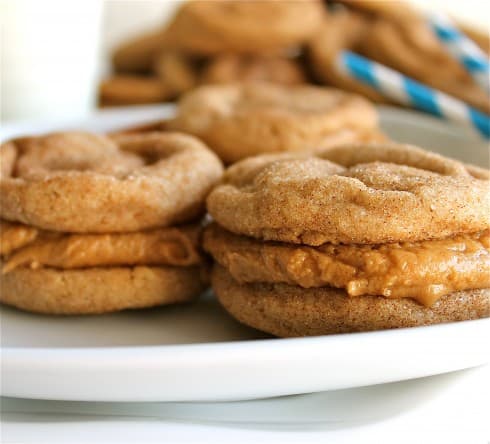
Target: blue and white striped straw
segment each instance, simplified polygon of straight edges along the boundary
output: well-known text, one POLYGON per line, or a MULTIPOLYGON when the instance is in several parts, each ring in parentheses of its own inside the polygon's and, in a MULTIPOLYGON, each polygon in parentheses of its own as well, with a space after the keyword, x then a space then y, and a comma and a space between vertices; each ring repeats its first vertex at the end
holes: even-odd
POLYGON ((346 75, 372 87, 388 98, 398 103, 416 108, 446 119, 467 125, 476 129, 486 138, 490 139, 490 116, 477 110, 463 102, 437 90, 432 89, 398 72, 349 51, 342 51, 337 58, 337 68, 346 75))
POLYGON ((469 38, 454 25, 449 18, 442 14, 433 13, 427 16, 432 29, 439 40, 446 48, 464 67, 477 83, 488 93, 490 92, 490 62, 486 54, 469 38))

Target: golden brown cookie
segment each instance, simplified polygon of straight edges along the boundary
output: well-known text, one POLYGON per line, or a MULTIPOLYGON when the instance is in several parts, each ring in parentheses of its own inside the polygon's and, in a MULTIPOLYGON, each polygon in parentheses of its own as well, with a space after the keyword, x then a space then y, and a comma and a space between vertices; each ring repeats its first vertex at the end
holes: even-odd
POLYGON ((343 289, 351 298, 370 295, 392 298, 411 298, 423 305, 430 306, 443 296, 461 290, 490 288, 490 230, 448 238, 409 243, 404 242, 370 245, 349 244, 343 245, 325 244, 315 247, 276 242, 267 242, 236 235, 212 223, 204 232, 203 248, 241 284, 254 283, 284 283, 305 288, 332 287, 343 289))
POLYGON ((274 53, 289 47, 301 44, 313 33, 320 23, 324 12, 323 6, 319 0, 293 0, 289 1, 269 0, 236 1, 232 0, 199 0, 185 2, 178 11, 166 30, 166 45, 182 51, 197 54, 209 55, 229 51, 233 52, 258 53, 274 53))
POLYGON ((361 243, 412 242, 486 230, 490 225, 490 200, 488 171, 480 169, 467 169, 463 163, 411 146, 391 144, 360 144, 334 147, 312 155, 299 154, 266 155, 244 160, 227 169, 222 183, 215 188, 207 199, 208 211, 217 223, 232 232, 261 239, 306 244, 314 246, 324 243, 361 243))
POLYGON ((20 138, 4 143, 0 149, 0 163, 9 162, 2 166, 2 175, 0 179, 0 214, 2 218, 53 231, 102 233, 135 231, 172 225, 189 221, 201 215, 204 209, 203 200, 212 187, 221 178, 222 168, 219 159, 198 140, 187 135, 171 133, 124 134, 108 137, 79 132, 66 132, 37 137, 20 138))
POLYGON ((155 103, 163 102, 170 98, 174 95, 173 91, 158 78, 156 77, 128 75, 118 75, 105 79, 99 86, 99 102, 101 106, 136 105, 136 104, 155 103))
POLYGON ((166 121, 164 120, 158 120, 142 124, 134 125, 128 126, 130 127, 125 126, 109 133, 107 133, 111 136, 137 134, 165 131, 167 130, 166 121))
POLYGON ((318 153, 269 154, 243 160, 228 169, 222 181, 208 197, 208 210, 215 222, 206 228, 202 245, 216 260, 212 281, 213 289, 226 310, 238 320, 248 325, 279 336, 303 336, 417 326, 479 318, 490 316, 490 172, 412 146, 392 144, 380 145, 358 145, 335 146, 318 153))
POLYGON ((319 29, 308 43, 308 54, 312 69, 316 77, 320 82, 362 95, 378 103, 385 103, 390 102, 373 88, 352 78, 344 73, 337 64, 337 59, 343 50, 358 52, 361 45, 370 26, 368 19, 358 14, 348 11, 338 11, 328 15, 319 29))
POLYGON ((235 54, 222 54, 211 60, 203 72, 201 80, 202 83, 215 83, 220 84, 224 83, 245 82, 268 82, 286 85, 294 85, 307 82, 305 76, 298 63, 293 60, 282 57, 251 56, 235 54))
POLYGON ((333 89, 302 85, 294 86, 284 86, 262 83, 240 84, 203 86, 185 95, 180 101, 176 117, 168 123, 169 128, 196 135, 207 143, 225 163, 231 163, 247 157, 266 152, 297 151, 317 150, 342 143, 385 139, 378 129, 378 117, 375 108, 366 100, 361 97, 333 89))
POLYGON ((124 42, 118 47, 114 51, 112 62, 114 69, 116 73, 148 73, 151 69, 158 53, 165 49, 165 40, 166 38, 164 30, 159 29, 154 31, 141 35, 124 42))
POLYGON ((230 314, 244 324, 280 337, 307 336, 419 326, 481 318, 490 316, 490 289, 470 290, 457 292, 444 296, 431 307, 425 307, 410 299, 392 299, 376 296, 349 297, 344 291, 327 287, 306 289, 285 284, 270 284, 264 283, 238 284, 222 266, 215 266, 212 275, 212 284, 214 291, 221 303, 230 314))
POLYGON ((153 65, 153 70, 156 75, 169 91, 175 96, 177 96, 193 88, 197 82, 197 74, 190 60, 178 52, 164 51, 156 56, 153 65))
POLYGON ((21 267, 1 276, 0 285, 0 302, 25 310, 39 313, 71 315, 86 314, 96 314, 128 309, 142 308, 190 301, 197 297, 206 287, 206 280, 200 267, 161 267, 139 266, 135 267, 99 267, 69 270, 61 270, 52 268, 32 269, 21 267))

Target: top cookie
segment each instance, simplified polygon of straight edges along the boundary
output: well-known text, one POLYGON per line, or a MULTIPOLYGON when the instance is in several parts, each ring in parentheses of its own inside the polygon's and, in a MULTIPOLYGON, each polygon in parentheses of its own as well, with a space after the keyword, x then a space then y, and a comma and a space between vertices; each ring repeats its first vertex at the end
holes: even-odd
POLYGON ((166 33, 166 45, 190 53, 206 55, 229 51, 251 53, 255 54, 277 52, 289 47, 301 44, 312 34, 319 25, 324 11, 322 4, 319 0, 258 0, 246 1, 224 0, 201 0, 186 2, 178 11, 172 22, 168 26, 166 33))
POLYGON ((2 144, 0 148, 0 196, 0 217, 10 221, 17 221, 40 228, 53 231, 102 233, 133 231, 167 226, 192 220, 203 212, 205 198, 211 188, 221 178, 222 166, 218 158, 198 140, 190 136, 174 133, 150 133, 107 137, 81 132, 52 133, 46 136, 20 138, 2 144))
POLYGON ((315 150, 341 143, 359 141, 384 139, 377 128, 378 120, 375 108, 364 98, 334 89, 301 85, 288 87, 262 83, 258 84, 244 84, 204 86, 189 93, 181 100, 175 119, 168 124, 171 128, 193 134, 201 138, 228 164, 246 157, 266 152, 295 151, 315 150))
POLYGON ((364 244, 422 240, 447 237, 455 234, 477 232, 490 227, 490 214, 489 171, 474 167, 468 168, 462 163, 412 146, 391 144, 387 145, 371 145, 337 146, 312 155, 300 154, 262 155, 237 163, 226 172, 222 184, 216 187, 207 199, 208 211, 218 224, 232 232, 262 239, 306 244, 315 246, 325 243, 355 243, 364 244))

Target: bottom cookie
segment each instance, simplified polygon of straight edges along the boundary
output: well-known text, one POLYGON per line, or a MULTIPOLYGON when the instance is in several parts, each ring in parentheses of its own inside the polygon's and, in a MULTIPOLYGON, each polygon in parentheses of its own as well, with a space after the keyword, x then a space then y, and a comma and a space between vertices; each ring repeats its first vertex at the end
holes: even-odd
POLYGON ((379 296, 368 296, 350 297, 342 290, 330 288, 318 288, 304 289, 300 287, 283 284, 269 284, 265 283, 240 285, 223 267, 215 266, 212 275, 212 287, 220 302, 231 315, 244 324, 274 335, 282 337, 310 336, 420 326, 448 322, 476 319, 490 316, 490 289, 471 290, 456 292, 443 297, 429 309, 408 298, 390 299, 379 296))
POLYGON ((72 270, 60 270, 52 268, 31 269, 27 268, 19 268, 3 275, 0 282, 0 302, 25 310, 39 313, 71 315, 88 314, 97 314, 128 309, 142 308, 190 301, 198 296, 207 286, 203 270, 198 267, 154 267, 139 266, 135 267, 100 267, 72 270))

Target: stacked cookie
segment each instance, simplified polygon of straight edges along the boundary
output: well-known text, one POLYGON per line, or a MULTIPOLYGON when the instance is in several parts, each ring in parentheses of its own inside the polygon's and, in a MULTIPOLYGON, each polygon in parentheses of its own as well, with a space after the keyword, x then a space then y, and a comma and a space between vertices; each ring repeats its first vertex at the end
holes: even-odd
POLYGON ((157 102, 172 99, 198 84, 212 83, 269 81, 288 85, 306 82, 307 76, 298 58, 301 48, 319 27, 325 10, 320 0, 297 0, 287 1, 275 0, 245 1, 223 0, 198 0, 183 3, 167 26, 126 42, 115 51, 112 61, 115 75, 102 82, 99 93, 101 106, 157 102))
POLYGON ((229 164, 253 155, 272 152, 290 152, 319 150, 336 145, 355 142, 381 141, 386 139, 379 129, 377 112, 373 105, 364 98, 338 90, 304 85, 287 87, 268 83, 203 86, 188 93, 179 102, 176 117, 165 123, 167 128, 192 134, 202 139, 225 163, 229 164))
POLYGON ((222 166, 218 158, 194 137, 173 133, 152 133, 109 137, 79 132, 66 132, 11 140, 0 147, 0 213, 1 217, 0 250, 2 270, 0 302, 30 311, 57 314, 88 314, 188 301, 198 296, 207 284, 205 264, 199 248, 201 226, 200 221, 204 211, 204 200, 210 189, 221 178, 222 166))
POLYGON ((370 144, 336 147, 312 154, 280 154, 259 156, 241 161, 228 169, 221 184, 214 189, 207 200, 208 210, 215 222, 204 232, 204 247, 216 260, 211 284, 218 298, 231 315, 243 323, 278 336, 302 336, 414 326, 486 317, 490 315, 490 217, 489 172, 411 146, 370 144))

